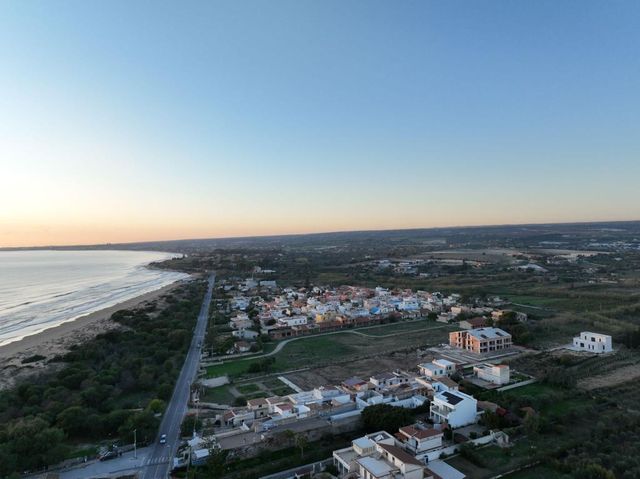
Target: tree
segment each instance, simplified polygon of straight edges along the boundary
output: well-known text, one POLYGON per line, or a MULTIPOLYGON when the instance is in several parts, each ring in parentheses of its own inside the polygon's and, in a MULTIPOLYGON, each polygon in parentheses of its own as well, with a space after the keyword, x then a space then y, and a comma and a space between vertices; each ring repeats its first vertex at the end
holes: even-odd
POLYGON ((72 406, 61 412, 57 417, 57 425, 61 427, 69 436, 76 437, 84 435, 92 426, 86 423, 89 415, 87 410, 78 406, 72 406))
POLYGON ((391 406, 387 404, 380 404, 366 407, 362 412, 362 418, 364 426, 367 431, 372 432, 383 430, 393 433, 401 427, 408 425, 413 421, 413 416, 411 412, 404 408, 391 406))
POLYGON ((164 411, 165 407, 165 402, 160 399, 154 399, 149 402, 149 403, 147 407, 147 410, 155 414, 161 413, 164 411))
POLYGON ((150 442, 155 435, 160 421, 149 411, 142 411, 134 414, 128 417, 124 424, 118 429, 118 433, 121 438, 129 438, 131 435, 133 430, 137 430, 137 437, 139 441, 143 443, 150 442))
POLYGON ((523 424, 525 429, 527 433, 531 435, 536 434, 540 431, 540 419, 538 414, 534 413, 529 413, 525 418, 523 424))
POLYGON ((222 450, 214 450, 210 455, 207 464, 207 469, 208 477, 221 477, 225 474, 226 470, 226 462, 228 454, 228 451, 222 450))
POLYGON ((194 430, 200 429, 202 424, 201 420, 194 415, 190 414, 184 417, 181 427, 181 436, 189 436, 193 434, 194 430))
POLYGON ((64 432, 56 427, 50 427, 46 421, 40 418, 21 418, 7 427, 7 437, 11 451, 15 456, 19 469, 28 469, 39 468, 59 462, 64 457, 64 449, 62 443, 65 438, 64 432))
POLYGON ((598 464, 592 464, 594 463, 580 467, 576 473, 576 477, 583 479, 616 479, 614 473, 598 464))
POLYGON ((296 434, 293 430, 287 429, 286 430, 280 433, 279 434, 279 435, 282 439, 284 443, 288 444, 292 444, 295 442, 296 434))
POLYGON ((301 459, 303 458, 304 454, 304 450, 308 444, 308 440, 305 434, 301 433, 299 433, 295 435, 295 443, 296 447, 301 450, 300 451, 301 459))

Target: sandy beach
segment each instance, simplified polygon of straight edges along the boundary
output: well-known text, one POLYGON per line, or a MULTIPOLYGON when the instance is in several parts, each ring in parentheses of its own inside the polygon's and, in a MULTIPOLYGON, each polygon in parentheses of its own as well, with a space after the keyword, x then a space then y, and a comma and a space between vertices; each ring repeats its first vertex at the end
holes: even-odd
POLYGON ((184 282, 178 281, 159 289, 147 293, 65 323, 0 347, 0 389, 10 387, 17 379, 40 372, 46 367, 56 367, 56 365, 50 365, 46 364, 48 360, 67 351, 70 346, 83 342, 94 337, 99 334, 118 327, 118 324, 110 320, 111 315, 115 312, 122 309, 130 309, 161 297, 184 282), (24 364, 22 360, 36 355, 42 356, 46 359, 24 364))

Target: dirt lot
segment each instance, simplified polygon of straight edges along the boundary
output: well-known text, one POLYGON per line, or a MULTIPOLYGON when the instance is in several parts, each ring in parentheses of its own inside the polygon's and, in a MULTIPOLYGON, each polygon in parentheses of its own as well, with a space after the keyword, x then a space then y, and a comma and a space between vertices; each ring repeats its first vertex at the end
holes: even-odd
POLYGON ((338 384, 349 377, 356 376, 367 379, 374 374, 397 369, 411 370, 415 370, 418 363, 430 361, 435 357, 428 354, 421 357, 415 351, 411 353, 398 352, 379 357, 350 361, 348 367, 343 364, 335 364, 292 374, 286 375, 287 378, 300 387, 306 390, 312 389, 320 385, 334 384, 338 384))
POLYGON ((578 387, 583 389, 590 390, 614 386, 630 381, 640 379, 640 364, 634 364, 614 370, 605 374, 582 379, 578 381, 578 387))

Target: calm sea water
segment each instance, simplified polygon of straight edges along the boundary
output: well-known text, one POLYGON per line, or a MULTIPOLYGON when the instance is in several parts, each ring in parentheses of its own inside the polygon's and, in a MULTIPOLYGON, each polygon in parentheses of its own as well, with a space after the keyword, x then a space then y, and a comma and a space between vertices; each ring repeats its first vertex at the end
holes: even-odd
POLYGON ((153 270, 144 266, 152 262, 167 259, 176 255, 168 253, 120 251, 18 251, 0 252, 0 346, 88 314, 160 288, 180 279, 187 278, 186 274, 153 270))

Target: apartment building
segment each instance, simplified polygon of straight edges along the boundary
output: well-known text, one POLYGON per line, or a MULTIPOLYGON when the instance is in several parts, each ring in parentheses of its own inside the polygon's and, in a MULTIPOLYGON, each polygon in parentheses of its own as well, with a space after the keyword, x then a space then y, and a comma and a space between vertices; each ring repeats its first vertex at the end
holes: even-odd
POLYGON ((512 346, 512 338, 510 334, 501 329, 492 327, 487 327, 453 332, 449 336, 449 342, 452 347, 463 349, 477 353, 486 353, 509 348, 512 346))

